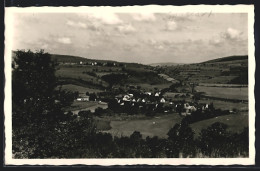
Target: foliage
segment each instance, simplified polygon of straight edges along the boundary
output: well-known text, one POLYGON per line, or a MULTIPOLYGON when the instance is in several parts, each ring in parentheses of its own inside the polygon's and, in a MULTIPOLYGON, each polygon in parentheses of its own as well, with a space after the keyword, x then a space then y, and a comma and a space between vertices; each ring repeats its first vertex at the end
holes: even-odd
POLYGON ((187 123, 185 122, 181 122, 183 123, 177 124, 171 129, 169 131, 167 135, 169 136, 168 139, 167 151, 166 152, 167 157, 179 157, 180 154, 182 154, 182 157, 194 156, 195 151, 196 147, 194 141, 194 133, 187 123))
POLYGON ((102 79, 108 83, 109 83, 110 88, 112 88, 112 86, 118 84, 122 81, 128 77, 124 74, 116 74, 112 73, 112 74, 105 75, 101 77, 102 79))
POLYGON ((75 93, 58 90, 54 90, 57 85, 57 80, 55 76, 55 68, 57 64, 51 60, 50 55, 42 50, 38 52, 34 53, 29 50, 27 51, 17 51, 14 60, 15 65, 13 69, 12 86, 12 97, 13 107, 12 111, 13 135, 13 143, 14 155, 19 158, 44 158, 65 155, 67 148, 71 148, 75 145, 72 144, 73 139, 80 137, 87 131, 89 133, 93 133, 95 130, 91 120, 79 119, 70 113, 66 114, 61 110, 64 107, 71 104, 74 98, 75 93), (76 129, 79 131, 75 134, 76 129))

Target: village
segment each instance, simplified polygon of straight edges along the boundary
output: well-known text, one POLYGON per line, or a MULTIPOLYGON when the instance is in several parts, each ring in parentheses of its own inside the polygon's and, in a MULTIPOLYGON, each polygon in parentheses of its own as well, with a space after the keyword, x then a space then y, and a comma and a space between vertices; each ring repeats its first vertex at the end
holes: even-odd
MULTIPOLYGON (((131 85, 129 90, 125 93, 118 94, 114 96, 111 96, 108 98, 101 95, 102 93, 92 94, 87 92, 86 94, 80 94, 78 98, 75 99, 75 101, 85 103, 92 101, 96 101, 100 108, 100 104, 106 107, 102 107, 104 109, 108 108, 115 112, 120 113, 136 114, 140 113, 145 114, 166 113, 176 113, 182 116, 190 115, 194 112, 198 110, 205 111, 209 110, 210 106, 209 104, 200 104, 193 99, 193 95, 182 93, 176 93, 174 98, 169 97, 165 92, 157 91, 149 92, 151 91, 143 91, 136 88, 135 86, 131 85), (185 97, 190 100, 185 101, 185 97), (181 101, 179 97, 183 97, 181 101)), ((76 110, 79 111, 81 110, 76 110)))

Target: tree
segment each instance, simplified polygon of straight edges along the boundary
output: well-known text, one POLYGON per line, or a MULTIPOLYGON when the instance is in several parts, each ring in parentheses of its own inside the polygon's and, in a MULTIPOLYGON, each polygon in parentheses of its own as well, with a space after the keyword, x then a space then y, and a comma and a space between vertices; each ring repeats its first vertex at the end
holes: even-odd
POLYGON ((182 122, 179 124, 175 124, 175 126, 171 129, 169 131, 167 135, 169 136, 168 139, 168 145, 166 153, 167 157, 179 157, 180 153, 181 155, 182 153, 183 157, 192 156, 195 154, 194 136, 194 132, 192 130, 186 122, 182 122))
POLYGON ((12 77, 12 121, 13 149, 15 158, 35 158, 58 157, 64 156, 68 149, 73 149, 70 142, 75 139, 80 142, 79 140, 86 137, 86 130, 89 134, 94 131, 91 120, 87 122, 79 122, 76 116, 69 112, 66 114, 62 111, 62 107, 71 104, 74 94, 70 92, 67 92, 55 89, 57 85, 57 81, 55 74, 57 63, 51 60, 51 55, 41 50, 34 53, 29 50, 27 51, 21 51, 19 50, 15 53, 12 77), (73 136, 72 140, 67 138, 73 136), (73 131, 75 127, 78 131, 73 131))
POLYGON ((109 83, 109 88, 112 88, 112 86, 118 84, 122 81, 128 77, 124 74, 116 74, 112 73, 112 74, 105 75, 101 77, 102 79, 108 83, 109 83))
POLYGON ((200 135, 199 139, 200 143, 200 147, 203 153, 208 156, 211 157, 218 157, 220 156, 225 157, 227 150, 226 146, 229 142, 230 141, 229 136, 230 136, 228 132, 227 131, 227 125, 219 122, 217 122, 205 129, 202 129, 200 135))
POLYGON ((56 63, 52 61, 50 55, 41 50, 41 51, 34 53, 30 51, 17 51, 14 60, 15 66, 18 67, 13 68, 12 87, 12 95, 13 111, 12 115, 13 127, 13 147, 18 146, 20 156, 31 157, 47 155, 48 151, 42 151, 46 142, 42 140, 46 139, 45 135, 52 135, 49 128, 57 122, 63 119, 61 110, 59 110, 59 106, 55 102, 55 90, 56 82, 55 71, 56 63), (26 154, 23 152, 28 151, 26 154), (24 150, 29 149, 31 150, 24 150))
POLYGON ((94 93, 90 93, 89 96, 89 100, 92 101, 96 101, 97 97, 96 93, 92 92, 94 93))

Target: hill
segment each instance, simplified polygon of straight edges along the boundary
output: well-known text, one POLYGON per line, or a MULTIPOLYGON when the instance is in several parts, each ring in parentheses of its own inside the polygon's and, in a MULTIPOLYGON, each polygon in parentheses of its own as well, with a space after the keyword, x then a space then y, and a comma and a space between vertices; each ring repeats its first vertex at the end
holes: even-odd
POLYGON ((158 72, 166 74, 177 80, 188 82, 198 83, 223 84, 248 84, 248 56, 232 56, 228 57, 225 57, 199 63, 193 64, 189 64, 174 66, 159 66, 154 69, 158 72))
POLYGON ((62 85, 66 85, 69 84, 73 91, 73 87, 72 85, 84 87, 93 89, 104 90, 112 86, 122 87, 130 85, 138 86, 147 91, 155 87, 160 88, 164 88, 169 86, 170 82, 160 77, 156 71, 154 71, 152 66, 145 65, 136 63, 127 63, 108 60, 102 60, 90 59, 76 56, 62 55, 53 54, 50 56, 60 64, 56 73, 62 85), (116 81, 110 81, 114 79, 116 81))
POLYGON ((59 63, 73 63, 88 62, 97 62, 95 61, 104 62, 115 62, 117 61, 107 60, 103 60, 87 59, 89 58, 75 56, 65 55, 51 54, 52 59, 57 61, 59 63))
POLYGON ((155 67, 158 66, 173 66, 184 65, 184 63, 172 63, 168 62, 170 63, 154 63, 148 65, 155 67))
POLYGON ((203 62, 201 63, 207 63, 222 62, 226 62, 233 61, 231 62, 242 60, 247 60, 248 58, 248 56, 246 55, 244 56, 232 56, 219 58, 203 62))

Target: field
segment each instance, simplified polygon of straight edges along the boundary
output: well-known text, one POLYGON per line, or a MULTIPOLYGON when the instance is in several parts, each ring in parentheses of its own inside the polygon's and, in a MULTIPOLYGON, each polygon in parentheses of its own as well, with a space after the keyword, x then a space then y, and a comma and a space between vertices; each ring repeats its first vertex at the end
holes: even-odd
POLYGON ((220 122, 225 124, 228 125, 227 131, 235 132, 239 132, 243 131, 244 128, 248 126, 248 114, 246 113, 242 113, 240 114, 233 114, 222 116, 217 117, 210 119, 197 122, 190 125, 191 127, 194 131, 195 132, 195 136, 198 136, 201 130, 202 129, 206 128, 216 122, 220 122))
MULTIPOLYGON (((154 117, 146 117, 130 119, 121 119, 119 120, 112 117, 110 118, 103 119, 99 119, 97 123, 97 127, 101 130, 106 130, 102 132, 105 132, 111 133, 114 136, 130 136, 134 131, 138 131, 142 134, 142 138, 157 136, 160 138, 168 138, 167 133, 175 124, 180 122, 182 118, 177 114, 168 114, 170 115, 165 115, 154 117)), ((195 137, 198 137, 201 130, 206 128, 216 122, 220 122, 228 125, 227 131, 230 131, 234 133, 243 131, 244 128, 248 126, 248 113, 242 113, 240 114, 233 114, 222 116, 217 117, 201 121, 191 124, 190 126, 195 133, 195 137)))
POLYGON ((103 108, 103 109, 107 108, 107 104, 99 104, 99 103, 94 101, 82 102, 74 101, 72 105, 64 110, 67 111, 71 111, 75 114, 77 114, 79 111, 84 110, 90 110, 90 111, 94 112, 95 109, 99 107, 103 108))
POLYGON ((180 80, 185 81, 197 83, 205 83, 228 84, 248 84, 248 56, 233 56, 221 58, 214 60, 201 63, 170 66, 163 66, 157 67, 157 71, 162 71, 166 74, 180 81, 180 80))
POLYGON ((108 132, 110 133, 114 136, 129 136, 135 131, 139 131, 143 136, 144 139, 148 136, 153 137, 153 136, 157 136, 161 138, 167 138, 167 134, 170 128, 172 128, 175 124, 180 122, 182 118, 177 114, 168 114, 170 115, 165 115, 154 117, 146 117, 137 119, 123 120, 122 121, 118 120, 111 120, 110 123, 111 129, 104 132, 108 132))
POLYGON ((70 84, 65 84, 67 85, 62 85, 62 89, 67 90, 73 92, 74 92, 78 91, 80 95, 81 94, 86 94, 86 92, 92 93, 95 92, 93 93, 101 92, 101 90, 89 88, 81 86, 70 84))
POLYGON ((167 88, 172 84, 170 83, 160 84, 150 85, 152 84, 142 83, 137 83, 133 85, 135 85, 140 86, 142 90, 149 91, 153 92, 155 87, 156 88, 159 90, 163 90, 161 89, 167 88))
POLYGON ((211 100, 201 99, 203 100, 199 100, 199 103, 210 104, 212 102, 214 106, 214 108, 218 109, 227 110, 231 110, 236 109, 240 111, 248 111, 248 103, 238 103, 225 101, 219 100, 211 100))
POLYGON ((248 100, 248 88, 246 87, 237 88, 219 87, 211 87, 201 86, 197 86, 195 89, 199 92, 205 92, 205 95, 211 97, 223 98, 230 99, 244 100, 248 100))

